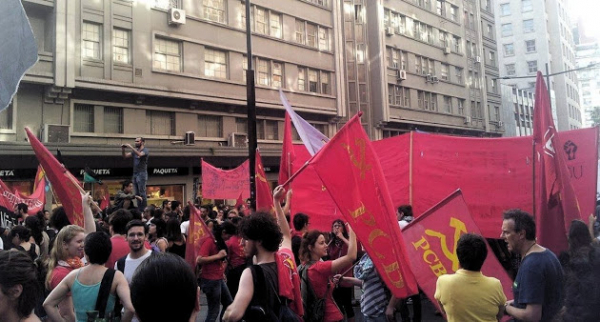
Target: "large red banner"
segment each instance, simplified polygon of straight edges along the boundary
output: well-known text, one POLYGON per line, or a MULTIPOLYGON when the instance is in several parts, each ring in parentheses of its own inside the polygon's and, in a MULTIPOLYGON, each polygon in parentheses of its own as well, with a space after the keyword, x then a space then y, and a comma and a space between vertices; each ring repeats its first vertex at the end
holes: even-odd
POLYGON ((245 199, 249 198, 250 194, 249 181, 249 161, 247 160, 234 169, 228 170, 223 170, 215 167, 202 160, 202 197, 209 199, 237 199, 242 192, 242 197, 245 199))
MULTIPOLYGON (((437 279, 440 275, 453 273, 459 269, 459 261, 457 255, 457 244, 460 236, 466 233, 480 234, 479 229, 469 214, 469 210, 459 189, 458 190, 424 213, 408 225, 402 232, 409 256, 411 265, 420 287, 435 306, 439 306, 434 297, 437 279)), ((512 298, 512 281, 497 259, 488 244, 488 255, 481 270, 484 275, 499 279, 503 287, 503 291, 507 297, 512 298)))
POLYGON ((399 298, 407 297, 418 292, 415 278, 408 265, 408 259, 404 241, 397 221, 395 208, 392 203, 378 158, 373 149, 371 143, 360 122, 360 114, 355 116, 309 161, 311 166, 315 171, 344 218, 348 222, 371 257, 379 274, 393 295, 399 298))
POLYGON ((22 203, 27 204, 28 208, 28 215, 35 215, 39 211, 44 210, 45 200, 45 188, 44 183, 36 187, 37 189, 29 196, 23 196, 18 192, 12 193, 6 184, 0 180, 0 196, 3 200, 1 204, 9 210, 12 211, 15 209, 17 204, 22 203))

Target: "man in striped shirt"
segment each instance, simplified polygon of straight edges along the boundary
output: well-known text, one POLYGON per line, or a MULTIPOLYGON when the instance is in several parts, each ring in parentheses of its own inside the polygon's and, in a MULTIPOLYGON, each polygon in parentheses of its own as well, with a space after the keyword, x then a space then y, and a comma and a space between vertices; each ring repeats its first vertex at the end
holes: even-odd
POLYGON ((338 274, 334 278, 334 282, 337 282, 344 286, 361 286, 362 292, 361 301, 361 312, 364 316, 363 322, 385 322, 394 320, 395 307, 398 300, 392 296, 377 272, 371 259, 366 253, 354 267, 354 277, 345 277, 338 274))

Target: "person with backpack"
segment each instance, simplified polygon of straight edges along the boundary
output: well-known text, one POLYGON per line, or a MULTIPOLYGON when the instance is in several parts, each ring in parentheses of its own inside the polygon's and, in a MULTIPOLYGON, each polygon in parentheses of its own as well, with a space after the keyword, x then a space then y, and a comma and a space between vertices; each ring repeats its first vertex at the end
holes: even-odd
POLYGON ((302 296, 305 307, 304 322, 321 321, 339 321, 344 319, 344 316, 333 300, 332 294, 335 287, 332 279, 337 272, 344 271, 351 267, 357 255, 357 247, 356 236, 352 229, 346 223, 349 236, 348 250, 347 254, 334 260, 323 261, 322 258, 328 255, 328 246, 324 235, 319 231, 313 230, 304 235, 300 249, 300 255, 301 259, 304 264, 300 267, 300 274, 302 282, 302 296))
POLYGON ((280 201, 284 194, 283 186, 278 186, 273 193, 274 204, 277 218, 266 212, 258 212, 243 218, 238 227, 242 240, 244 251, 248 257, 254 257, 255 264, 245 269, 241 277, 238 291, 233 302, 227 309, 223 317, 226 322, 243 320, 247 322, 260 321, 268 322, 272 321, 293 322, 301 321, 301 317, 304 313, 300 293, 300 281, 296 269, 294 257, 291 248, 291 232, 280 204, 280 201))

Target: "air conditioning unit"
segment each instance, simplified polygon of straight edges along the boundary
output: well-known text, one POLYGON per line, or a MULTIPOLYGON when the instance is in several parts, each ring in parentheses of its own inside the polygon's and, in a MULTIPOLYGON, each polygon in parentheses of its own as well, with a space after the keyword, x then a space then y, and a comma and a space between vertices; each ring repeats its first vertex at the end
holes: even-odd
POLYGON ((498 127, 502 127, 503 125, 503 121, 498 121, 498 127))
POLYGON ((230 134, 228 141, 228 145, 231 147, 235 147, 246 148, 248 147, 248 139, 247 134, 243 133, 235 133, 235 132, 230 134))
POLYGON ((182 25, 186 23, 186 16, 185 11, 177 8, 170 8, 168 14, 168 24, 173 25, 182 25))
POLYGON ((69 125, 64 125, 44 124, 43 137, 43 143, 69 143, 70 139, 70 135, 69 133, 70 129, 69 125))
POLYGON ((391 27, 386 27, 385 30, 387 36, 391 36, 394 35, 394 28, 390 26, 391 27))
POLYGON ((476 63, 481 63, 481 56, 476 56, 475 59, 476 63))
POLYGON ((438 83, 439 81, 438 77, 436 76, 432 76, 432 78, 431 82, 434 83, 438 83))
POLYGON ((192 146, 195 145, 195 132, 191 131, 187 131, 184 136, 184 145, 188 146, 192 146))
POLYGON ((427 74, 426 77, 426 82, 432 82, 432 76, 431 74, 427 74))
POLYGON ((464 124, 470 124, 472 120, 470 116, 466 116, 464 122, 464 124))
POLYGON ((405 70, 399 70, 401 69, 397 70, 397 79, 398 81, 402 81, 407 79, 407 74, 405 70))
POLYGON ((444 50, 444 54, 447 55, 451 53, 451 48, 449 47, 445 47, 444 50))

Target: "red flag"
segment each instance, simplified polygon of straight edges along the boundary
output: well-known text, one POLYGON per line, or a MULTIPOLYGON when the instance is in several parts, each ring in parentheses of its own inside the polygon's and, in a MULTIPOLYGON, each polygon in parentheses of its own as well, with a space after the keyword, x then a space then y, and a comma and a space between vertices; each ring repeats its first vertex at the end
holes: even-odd
POLYGON ((188 264, 194 269, 196 265, 196 259, 202 243, 208 239, 211 239, 214 243, 214 238, 210 230, 202 219, 201 216, 200 211, 193 205, 191 201, 188 201, 188 205, 190 208, 190 216, 188 232, 188 237, 186 243, 186 250, 185 259, 188 264))
POLYGON ((359 239, 371 257, 378 272, 394 296, 402 298, 418 293, 416 281, 411 270, 403 238, 397 222, 396 213, 390 197, 381 166, 369 140, 360 122, 359 114, 351 119, 314 157, 310 162, 310 166, 315 170, 343 216, 350 224, 359 239))
POLYGON ((247 160, 235 169, 227 170, 223 170, 215 167, 202 160, 202 197, 209 199, 233 199, 239 196, 241 190, 243 198, 248 198, 250 194, 249 181, 249 161, 247 160))
POLYGON ((45 180, 46 178, 45 173, 41 165, 39 165, 37 170, 34 182, 33 191, 36 191, 39 186, 41 185, 45 187, 46 182, 45 180))
POLYGON ((274 207, 272 194, 271 189, 268 182, 266 178, 265 172, 262 164, 262 160, 258 148, 256 151, 255 175, 256 181, 256 210, 262 210, 271 211, 274 207))
POLYGON ((567 233, 572 220, 581 219, 581 215, 577 197, 574 192, 564 154, 556 151, 564 147, 559 139, 552 115, 549 97, 542 74, 538 71, 536 84, 533 138, 535 145, 536 156, 534 162, 536 162, 535 181, 536 192, 534 198, 536 209, 535 213, 538 243, 550 249, 556 254, 568 248, 567 233))
POLYGON ((242 196, 243 192, 240 192, 240 193, 237 199, 236 200, 235 208, 237 209, 239 207, 243 205, 244 205, 244 200, 242 196))
POLYGON ((13 212, 17 204, 22 203, 27 204, 28 208, 28 215, 35 215, 39 211, 43 210, 45 203, 45 188, 43 184, 37 187, 37 190, 35 191, 29 196, 23 195, 17 191, 11 192, 8 186, 0 179, 0 207, 6 208, 6 211, 13 212))
MULTIPOLYGON (((473 220, 460 190, 458 190, 424 213, 408 225, 402 232, 407 247, 412 269, 415 274, 419 286, 435 306, 439 306, 434 298, 437 278, 441 275, 455 272, 460 267, 456 252, 458 240, 462 234, 469 233, 482 234, 473 220)), ((484 275, 499 278, 506 296, 512 294, 512 281, 488 245, 488 255, 481 270, 484 275)))
POLYGON ((278 182, 280 185, 284 183, 288 180, 291 175, 292 171, 292 165, 295 159, 295 155, 294 148, 292 140, 292 131, 291 120, 289 115, 286 111, 285 115, 284 132, 282 150, 280 165, 278 182))
POLYGON ((77 181, 70 172, 61 165, 49 151, 28 128, 25 128, 29 141, 39 161, 45 172, 48 179, 51 183, 58 199, 60 200, 69 220, 73 224, 84 228, 83 207, 83 199, 82 188, 78 185, 77 181))
POLYGON ((100 208, 104 210, 110 206, 110 193, 108 189, 106 191, 105 197, 104 195, 100 205, 100 208))

